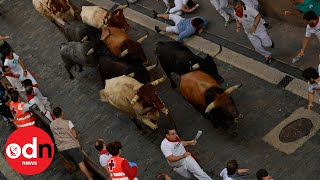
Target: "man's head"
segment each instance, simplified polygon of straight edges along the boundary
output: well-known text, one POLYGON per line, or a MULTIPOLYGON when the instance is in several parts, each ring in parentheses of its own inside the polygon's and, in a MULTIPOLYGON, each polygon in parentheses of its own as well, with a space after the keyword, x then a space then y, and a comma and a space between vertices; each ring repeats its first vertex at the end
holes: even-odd
POLYGON ((117 141, 110 143, 107 145, 107 149, 109 153, 113 156, 116 156, 121 155, 121 151, 122 147, 121 143, 117 141))
POLYGON ((33 87, 29 86, 27 87, 26 88, 26 94, 29 95, 34 95, 33 87))
POLYGON ((290 1, 293 5, 302 4, 304 3, 300 3, 302 2, 298 0, 290 0, 290 1))
POLYGON ((99 139, 97 140, 96 140, 95 144, 95 148, 99 151, 106 150, 107 145, 105 143, 103 139, 99 139))
POLYGON ((236 12, 242 12, 243 10, 243 5, 241 1, 242 0, 234 0, 233 3, 233 7, 236 12))
POLYGON ((205 22, 200 18, 194 18, 191 23, 192 23, 192 26, 198 29, 200 29, 202 24, 205 22))
POLYGON ((313 11, 309 11, 305 13, 303 17, 303 19, 307 22, 309 26, 314 27, 315 27, 317 23, 318 17, 313 11))
POLYGON ((156 176, 156 180, 171 180, 171 178, 169 177, 170 176, 165 173, 160 173, 156 176))
POLYGON ((227 162, 227 168, 226 166, 228 174, 228 175, 232 175, 236 173, 238 168, 238 164, 236 160, 231 160, 227 162))
POLYGON ((25 88, 29 86, 32 86, 32 81, 30 79, 26 79, 21 82, 22 84, 25 88))
POLYGON ((7 66, 3 66, 2 69, 4 73, 4 74, 8 74, 12 73, 11 69, 7 66))
POLYGON ((61 108, 60 107, 56 107, 53 109, 53 113, 55 117, 59 118, 63 118, 64 116, 64 114, 61 108))
POLYGON ((15 102, 19 102, 20 101, 19 92, 15 90, 11 92, 10 95, 12 101, 15 102))
POLYGON ((312 84, 316 83, 315 80, 319 78, 319 72, 315 69, 311 67, 310 67, 306 69, 305 69, 302 74, 303 77, 312 84))
POLYGON ((166 134, 166 138, 172 141, 175 141, 177 139, 177 135, 176 128, 174 127, 169 127, 165 129, 166 134))
POLYGON ((261 169, 257 171, 256 176, 258 180, 272 180, 271 177, 265 169, 261 169))
POLYGON ((7 50, 5 54, 7 57, 12 58, 13 58, 13 50, 11 48, 7 50))

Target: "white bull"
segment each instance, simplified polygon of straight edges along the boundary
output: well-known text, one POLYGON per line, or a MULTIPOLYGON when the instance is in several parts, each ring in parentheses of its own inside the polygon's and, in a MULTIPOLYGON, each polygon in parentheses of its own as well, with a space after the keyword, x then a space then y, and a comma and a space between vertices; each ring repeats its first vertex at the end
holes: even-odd
MULTIPOLYGON (((135 120, 138 119, 153 130, 159 127, 150 120, 156 120, 160 117, 159 111, 164 112, 162 113, 168 114, 169 112, 153 89, 148 89, 148 92, 142 92, 145 94, 151 94, 151 98, 154 104, 154 106, 143 107, 142 102, 146 103, 142 97, 139 98, 143 101, 139 101, 137 95, 140 88, 145 85, 132 78, 125 75, 121 75, 123 76, 116 77, 105 81, 105 88, 99 92, 101 100, 109 103, 121 111, 129 115, 130 117, 135 123, 139 129, 143 128, 137 124, 135 120), (156 101, 162 103, 162 109, 155 107, 156 101)), ((154 86, 165 80, 165 77, 161 78, 150 83, 153 87, 154 86)))
POLYGON ((38 12, 43 15, 53 20, 59 25, 65 26, 64 25, 67 20, 73 20, 75 17, 74 10, 69 0, 32 0, 33 5, 38 12))
POLYGON ((105 24, 106 24, 108 13, 107 11, 103 9, 98 6, 82 6, 81 17, 83 22, 89 25, 99 29, 100 28, 105 24))

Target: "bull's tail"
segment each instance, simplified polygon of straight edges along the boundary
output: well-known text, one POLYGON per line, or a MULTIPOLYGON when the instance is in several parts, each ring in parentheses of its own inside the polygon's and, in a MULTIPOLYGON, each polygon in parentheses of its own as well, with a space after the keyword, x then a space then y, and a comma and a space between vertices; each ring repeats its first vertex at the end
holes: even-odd
POLYGON ((103 102, 108 102, 108 100, 104 92, 104 89, 99 91, 100 100, 103 102))

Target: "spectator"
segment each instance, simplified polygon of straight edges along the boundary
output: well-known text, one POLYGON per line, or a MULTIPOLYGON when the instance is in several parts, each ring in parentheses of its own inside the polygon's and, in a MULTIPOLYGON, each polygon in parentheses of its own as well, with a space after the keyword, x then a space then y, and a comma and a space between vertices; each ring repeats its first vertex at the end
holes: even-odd
POLYGON ((7 66, 3 66, 3 69, 2 67, 3 72, 7 79, 13 87, 11 87, 17 90, 21 93, 25 92, 25 88, 24 88, 19 80, 19 74, 16 74, 12 73, 11 69, 7 66))
POLYGON ((45 106, 43 102, 36 96, 35 95, 32 86, 31 88, 30 86, 26 88, 27 99, 28 101, 31 105, 36 104, 40 111, 51 121, 53 121, 55 118, 51 112, 45 108, 45 106))
POLYGON ((33 126, 35 123, 35 119, 30 110, 31 105, 29 103, 21 102, 19 95, 19 92, 14 90, 10 93, 11 101, 9 106, 12 114, 14 118, 14 120, 13 122, 17 128, 20 128, 29 126, 33 126))
POLYGON ((35 85, 38 83, 36 81, 30 73, 28 72, 23 63, 22 60, 17 54, 13 53, 12 49, 10 49, 6 54, 6 58, 4 64, 4 65, 9 67, 14 74, 19 74, 19 80, 22 81, 25 79, 29 79, 33 82, 31 83, 35 85))
POLYGON ((245 33, 246 33, 250 41, 254 47, 256 51, 265 57, 266 64, 270 64, 272 59, 271 58, 271 52, 268 51, 263 48, 265 47, 269 47, 274 48, 274 44, 271 39, 268 35, 265 28, 261 22, 260 23, 261 16, 258 11, 248 6, 244 5, 238 0, 234 0, 234 8, 235 12, 234 12, 237 19, 236 23, 237 27, 236 32, 240 32, 240 23, 243 25, 245 33))
MULTIPOLYGON (((256 10, 257 11, 258 11, 258 7, 259 3, 258 0, 241 0, 244 4, 256 10)), ((266 22, 262 17, 260 20, 263 25, 264 25, 266 29, 270 29, 271 27, 272 26, 267 23, 266 22)))
POLYGON ((272 178, 269 174, 265 169, 262 169, 258 170, 256 174, 257 180, 272 180, 272 178))
POLYGON ((174 21, 175 25, 175 26, 160 27, 156 26, 155 25, 155 30, 158 32, 164 31, 165 32, 169 32, 178 34, 176 41, 182 42, 183 40, 184 39, 196 33, 200 34, 208 24, 207 20, 205 18, 198 16, 191 18, 186 19, 181 17, 181 16, 173 14, 159 14, 153 10, 153 14, 154 18, 161 17, 159 18, 168 19, 174 21))
POLYGON ((53 113, 55 117, 58 117, 53 121, 51 122, 50 127, 51 131, 52 131, 55 142, 56 145, 59 151, 63 156, 77 164, 84 175, 85 175, 87 179, 91 180, 93 179, 84 162, 84 157, 80 150, 80 144, 79 144, 77 132, 75 131, 73 123, 69 120, 65 120, 64 118, 64 114, 61 108, 57 107, 53 109, 53 113))
POLYGON ((193 0, 174 0, 175 6, 176 7, 174 7, 169 10, 169 14, 183 15, 181 14, 185 13, 190 13, 197 9, 199 6, 199 4, 194 3, 193 0))
POLYGON ((7 123, 7 127, 9 125, 13 125, 13 117, 9 107, 10 105, 10 98, 9 98, 7 93, 4 87, 0 84, 0 114, 3 118, 6 123, 7 123))
POLYGON ((211 178, 204 172, 196 161, 191 155, 191 153, 186 151, 185 146, 194 145, 196 145, 197 142, 195 140, 187 141, 182 141, 178 136, 175 128, 167 128, 165 137, 161 144, 161 150, 168 162, 171 167, 173 167, 173 170, 185 178, 190 179, 192 174, 198 179, 207 180, 211 180, 211 178))
POLYGON ((299 58, 298 59, 303 56, 304 56, 305 49, 307 46, 309 42, 309 38, 310 38, 312 34, 315 34, 319 41, 320 41, 320 29, 319 16, 317 15, 312 11, 309 11, 304 14, 303 18, 307 23, 306 31, 302 46, 302 49, 301 49, 299 54, 298 55, 299 58))
POLYGON ((7 51, 11 49, 11 47, 6 41, 6 40, 12 38, 9 36, 0 36, 0 55, 1 63, 0 61, 1 67, 2 68, 5 58, 6 54, 7 51))
POLYGON ((221 16, 225 19, 225 24, 223 24, 227 27, 232 21, 233 17, 228 14, 228 0, 210 0, 210 2, 216 9, 221 16))
POLYGON ((171 180, 171 178, 169 177, 170 176, 164 173, 160 173, 156 176, 156 180, 171 180))
POLYGON ((133 162, 128 162, 125 158, 121 158, 120 156, 122 152, 122 147, 121 143, 116 141, 116 142, 109 143, 107 146, 107 148, 108 152, 113 156, 108 160, 107 167, 107 171, 110 176, 111 179, 117 180, 121 178, 125 178, 131 180, 137 180, 136 175, 137 177, 137 164, 133 162))
POLYGON ((283 13, 287 16, 292 15, 298 15, 304 13, 306 13, 308 11, 313 11, 318 16, 320 16, 320 5, 318 1, 319 0, 290 0, 293 5, 298 9, 294 11, 289 11, 287 10, 283 13))
POLYGON ((30 79, 26 79, 22 81, 22 85, 26 88, 27 87, 32 87, 34 92, 34 95, 44 104, 46 109, 49 111, 51 111, 50 102, 49 102, 47 97, 43 96, 39 89, 36 85, 32 84, 32 81, 30 79))
POLYGON ((226 168, 225 168, 221 171, 220 176, 223 177, 223 180, 244 180, 249 179, 246 176, 246 175, 249 171, 249 169, 240 169, 238 168, 238 164, 236 160, 230 160, 227 164, 226 168))
POLYGON ((308 91, 308 109, 310 112, 313 106, 313 103, 315 92, 320 92, 320 79, 319 75, 320 65, 319 65, 317 70, 311 67, 308 68, 303 71, 302 76, 307 80, 309 84, 308 91))
POLYGON ((95 143, 95 147, 99 152, 99 161, 101 166, 105 168, 106 171, 108 171, 107 167, 107 163, 108 161, 112 156, 108 151, 106 148, 107 146, 104 140, 102 139, 98 139, 98 141, 97 139, 95 143))

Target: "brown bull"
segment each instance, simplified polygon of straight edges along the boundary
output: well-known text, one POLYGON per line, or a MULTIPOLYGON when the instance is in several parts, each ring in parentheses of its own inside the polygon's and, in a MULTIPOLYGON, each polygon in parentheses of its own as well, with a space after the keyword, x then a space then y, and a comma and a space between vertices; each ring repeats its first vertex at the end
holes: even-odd
MULTIPOLYGON (((202 71, 194 71, 181 76, 180 88, 180 92, 183 97, 192 105, 199 111, 212 121, 215 127, 218 127, 218 125, 222 125, 224 127, 234 127, 242 115, 240 115, 230 94, 235 90, 242 86, 240 85, 232 86, 225 90, 219 87, 219 85, 215 79, 202 71)), ((237 133, 231 132, 235 135, 237 133)))
POLYGON ((140 62, 144 64, 148 64, 148 61, 143 50, 141 46, 142 41, 148 37, 148 34, 137 40, 137 42, 132 40, 127 33, 117 28, 111 27, 105 27, 103 28, 102 29, 101 40, 105 43, 109 50, 114 56, 119 57, 133 61, 140 62))

